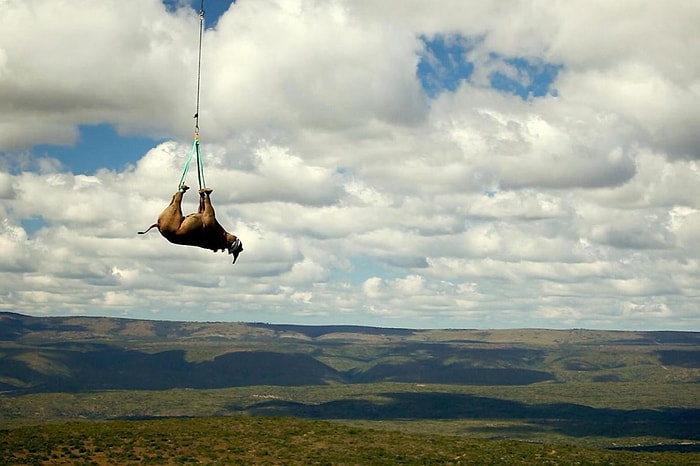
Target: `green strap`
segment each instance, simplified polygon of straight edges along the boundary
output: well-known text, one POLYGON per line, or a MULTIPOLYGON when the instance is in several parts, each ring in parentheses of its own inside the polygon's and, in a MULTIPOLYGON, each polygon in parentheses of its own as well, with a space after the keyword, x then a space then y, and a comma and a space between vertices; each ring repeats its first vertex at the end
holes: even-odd
POLYGON ((193 157, 195 153, 198 155, 197 159, 199 164, 198 171, 202 171, 201 164, 201 159, 199 158, 199 149, 198 138, 195 137, 192 147, 190 151, 187 159, 185 163, 184 169, 178 185, 178 190, 182 186, 185 180, 187 174, 193 157))

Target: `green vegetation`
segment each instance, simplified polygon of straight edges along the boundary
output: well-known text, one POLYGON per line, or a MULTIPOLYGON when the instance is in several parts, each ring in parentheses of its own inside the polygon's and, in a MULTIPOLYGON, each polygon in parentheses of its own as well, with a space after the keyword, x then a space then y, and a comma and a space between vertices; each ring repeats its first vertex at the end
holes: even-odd
POLYGON ((236 464, 481 464, 485 463, 544 464, 700 464, 700 334, 691 332, 614 332, 579 330, 421 330, 334 326, 309 327, 289 325, 157 322, 99 318, 34 318, 0 312, 0 430, 4 428, 0 464, 185 464, 194 462, 236 464), (654 454, 604 450, 623 447, 675 450, 654 454))
POLYGON ((0 434, 0 465, 62 464, 86 465, 131 464, 175 465, 180 464, 242 464, 357 465, 361 464, 384 465, 464 465, 487 464, 670 465, 699 464, 700 453, 644 453, 625 451, 613 451, 574 446, 510 441, 485 441, 453 436, 416 434, 346 426, 327 422, 282 418, 228 417, 224 418, 169 419, 152 421, 75 422, 9 430, 0 434))
POLYGON ((530 441, 572 443, 595 446, 678 444, 684 442, 697 442, 700 437, 700 411, 697 407, 700 391, 698 384, 583 383, 579 384, 546 383, 523 386, 481 386, 392 383, 338 384, 299 387, 267 386, 238 387, 212 390, 177 389, 158 391, 100 391, 69 393, 46 393, 0 398, 0 427, 8 428, 69 420, 163 417, 237 416, 241 415, 280 416, 331 420, 353 425, 421 433, 438 433, 488 439, 506 438, 530 441))

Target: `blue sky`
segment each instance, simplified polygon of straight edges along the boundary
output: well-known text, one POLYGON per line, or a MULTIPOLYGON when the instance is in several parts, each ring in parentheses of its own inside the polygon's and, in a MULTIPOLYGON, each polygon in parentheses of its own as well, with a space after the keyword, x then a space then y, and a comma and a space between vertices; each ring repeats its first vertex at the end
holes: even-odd
POLYGON ((94 174, 97 170, 106 168, 114 170, 122 170, 129 164, 135 162, 134 154, 142 154, 158 143, 158 139, 142 136, 120 136, 112 124, 103 123, 96 125, 82 125, 78 127, 79 135, 77 142, 73 145, 68 146, 58 145, 37 145, 31 150, 36 158, 46 156, 56 158, 70 171, 77 174, 94 174))
MULTIPOLYGON (((65 2, 9 0, 0 15, 0 44, 0 133, 0 309, 37 315, 103 315, 182 320, 266 321, 280 323, 383 325, 399 327, 677 329, 699 329, 700 175, 697 131, 700 65, 692 48, 700 13, 693 2, 678 2, 673 8, 638 2, 631 7, 559 4, 545 10, 526 0, 504 11, 498 2, 476 2, 454 9, 450 2, 418 3, 330 0, 205 2, 201 135, 205 169, 220 223, 243 239, 245 251, 234 266, 220 254, 168 244, 156 231, 141 237, 134 233, 151 224, 170 200, 192 142, 200 1, 104 0, 99 9, 82 7, 79 0, 65 2)), ((196 196, 186 196, 184 210, 196 210, 196 196)))

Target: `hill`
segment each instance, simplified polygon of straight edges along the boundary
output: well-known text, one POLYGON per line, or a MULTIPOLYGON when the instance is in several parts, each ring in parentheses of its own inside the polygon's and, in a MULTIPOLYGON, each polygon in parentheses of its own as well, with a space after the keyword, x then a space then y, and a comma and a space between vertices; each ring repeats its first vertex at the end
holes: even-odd
POLYGON ((396 329, 355 326, 305 326, 256 323, 174 322, 82 317, 32 317, 11 313, 0 313, 0 427, 80 419, 228 416, 284 416, 341 421, 348 424, 422 433, 437 432, 475 437, 568 442, 593 445, 677 445, 700 442, 700 334, 695 332, 622 332, 616 331, 521 329, 506 330, 396 329))
POLYGON ((390 329, 354 326, 307 326, 260 324, 171 322, 104 318, 70 317, 40 318, 0 312, 0 348, 3 364, 0 370, 0 388, 6 392, 65 392, 104 389, 160 390, 174 388, 218 388, 257 385, 281 385, 285 386, 390 382, 485 385, 525 385, 550 381, 569 381, 623 382, 645 379, 697 383, 700 379, 696 370, 700 367, 700 334, 691 332, 628 332, 529 330, 502 330, 498 331, 390 329))

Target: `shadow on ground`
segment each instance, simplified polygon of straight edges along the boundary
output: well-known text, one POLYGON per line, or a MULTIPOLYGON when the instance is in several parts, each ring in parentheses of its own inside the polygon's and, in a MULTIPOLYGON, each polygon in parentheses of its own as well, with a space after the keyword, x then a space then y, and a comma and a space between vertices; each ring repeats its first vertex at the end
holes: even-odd
MULTIPOLYGON (((431 393, 383 393, 381 401, 358 399, 339 400, 318 404, 308 404, 277 400, 269 400, 245 408, 246 412, 253 415, 270 416, 290 416, 314 419, 361 419, 374 420, 431 419, 440 420, 473 419, 522 421, 540 427, 542 431, 552 431, 575 437, 592 436, 617 437, 654 436, 677 439, 700 440, 700 409, 673 408, 629 410, 590 407, 571 403, 535 404, 462 394, 431 393)), ((231 411, 241 411, 239 407, 230 407, 231 411)))
POLYGON ((420 351, 426 354, 422 360, 378 364, 365 371, 351 370, 347 372, 338 371, 310 354, 266 351, 235 351, 221 354, 211 360, 192 362, 187 360, 185 350, 177 349, 152 353, 105 344, 77 342, 59 342, 24 348, 20 346, 6 348, 0 356, 0 380, 14 381, 14 384, 0 382, 0 390, 10 394, 53 392, 76 392, 96 390, 161 390, 176 388, 206 389, 260 385, 298 386, 303 385, 324 385, 330 383, 355 383, 396 382, 483 385, 524 385, 556 379, 550 372, 518 367, 542 358, 542 352, 518 349, 469 350, 451 351, 444 345, 404 345, 397 348, 398 354, 420 351), (456 362, 450 360, 456 353, 464 359, 456 362), (478 363, 498 367, 474 367, 478 363))

